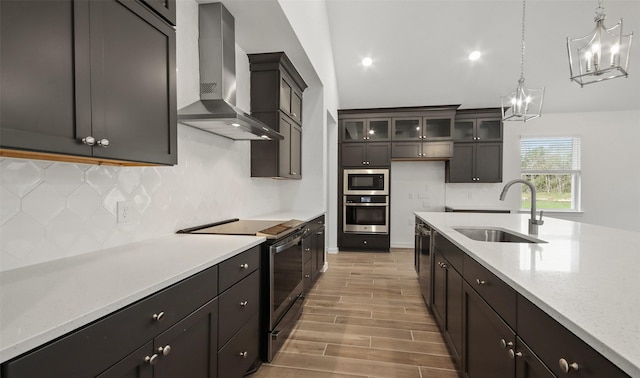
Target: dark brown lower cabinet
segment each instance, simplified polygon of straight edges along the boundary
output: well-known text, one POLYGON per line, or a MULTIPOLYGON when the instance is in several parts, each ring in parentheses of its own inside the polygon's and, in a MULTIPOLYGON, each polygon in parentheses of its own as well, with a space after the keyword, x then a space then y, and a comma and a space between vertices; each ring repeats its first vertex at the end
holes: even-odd
POLYGON ((544 311, 519 294, 510 286, 439 233, 434 233, 431 285, 433 292, 431 309, 452 355, 465 377, 472 378, 514 377, 519 378, 548 378, 564 376, 567 372, 577 378, 629 378, 627 374, 544 311))
POLYGON ((462 277, 450 264, 442 255, 438 249, 434 249, 433 286, 433 299, 432 310, 448 344, 453 357, 458 363, 461 361, 463 336, 462 311, 462 287, 463 281, 462 277))
POLYGON ((302 241, 304 272, 303 278, 304 292, 306 293, 312 288, 313 284, 318 277, 324 265, 325 259, 325 235, 324 214, 307 223, 306 228, 306 234, 302 241))
POLYGON ((1 365, 0 375, 4 378, 93 377, 106 378, 174 378, 178 377, 201 378, 240 378, 252 367, 259 365, 259 300, 260 284, 259 259, 260 245, 248 250, 100 319, 95 322, 1 365))
POLYGON ((464 318, 465 338, 463 356, 463 370, 466 377, 479 378, 513 377, 515 373, 515 359, 509 357, 509 350, 513 351, 516 340, 515 333, 485 301, 465 282, 463 286, 463 298, 464 318))
POLYGON ((517 337, 516 345, 517 345, 516 351, 513 353, 516 360, 516 378, 554 378, 556 377, 547 367, 519 337, 517 337))
POLYGON ((214 299, 175 325, 98 376, 98 378, 152 378, 169 378, 182 376, 208 378, 216 377, 217 371, 217 361, 216 354, 212 352, 217 344, 218 306, 217 299, 214 299))

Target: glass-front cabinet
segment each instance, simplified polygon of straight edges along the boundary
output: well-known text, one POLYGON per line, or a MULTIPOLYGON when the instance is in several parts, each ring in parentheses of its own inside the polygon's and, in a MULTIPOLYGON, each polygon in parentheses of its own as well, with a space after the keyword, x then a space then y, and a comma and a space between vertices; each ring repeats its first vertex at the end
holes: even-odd
POLYGON ((453 138, 453 121, 451 117, 405 117, 401 118, 393 118, 393 124, 392 139, 397 140, 414 141, 418 140, 423 141, 450 140, 453 138))
POLYGON ((492 141, 502 141, 502 123, 500 118, 477 118, 475 119, 460 119, 455 121, 453 137, 455 142, 492 141))
POLYGON ((372 118, 370 119, 346 119, 342 120, 342 141, 345 142, 382 141, 386 141, 390 140, 390 132, 391 118, 372 118))

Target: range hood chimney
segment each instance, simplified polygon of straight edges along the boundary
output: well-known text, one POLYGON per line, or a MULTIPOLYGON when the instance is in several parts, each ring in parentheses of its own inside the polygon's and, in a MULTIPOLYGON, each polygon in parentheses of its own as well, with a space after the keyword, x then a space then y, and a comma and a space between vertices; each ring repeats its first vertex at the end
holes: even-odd
POLYGON ((235 140, 283 140, 283 136, 236 106, 235 47, 235 33, 234 18, 221 3, 199 4, 199 56, 200 78, 200 100, 178 110, 178 122, 235 140))

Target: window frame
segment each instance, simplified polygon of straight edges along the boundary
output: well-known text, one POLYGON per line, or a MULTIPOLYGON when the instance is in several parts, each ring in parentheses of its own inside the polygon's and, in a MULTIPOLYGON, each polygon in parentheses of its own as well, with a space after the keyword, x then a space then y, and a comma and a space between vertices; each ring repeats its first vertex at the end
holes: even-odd
MULTIPOLYGON (((581 167, 582 157, 582 138, 578 136, 563 135, 561 136, 521 136, 520 141, 520 176, 523 180, 525 175, 571 175, 571 208, 567 209, 549 208, 539 207, 536 202, 537 209, 545 212, 582 213, 581 201, 582 173, 581 167), (523 141, 542 140, 560 140, 562 139, 570 139, 575 143, 576 140, 578 144, 578 169, 522 169, 523 147, 523 141)), ((521 211, 528 211, 529 209, 520 207, 521 211)), ((520 206, 522 205, 522 196, 520 196, 520 206)))

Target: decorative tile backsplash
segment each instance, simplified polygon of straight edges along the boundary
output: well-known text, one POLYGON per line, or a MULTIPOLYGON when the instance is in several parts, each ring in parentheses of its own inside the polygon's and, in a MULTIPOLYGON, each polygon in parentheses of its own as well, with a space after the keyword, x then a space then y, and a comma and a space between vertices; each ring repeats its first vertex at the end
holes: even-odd
POLYGON ((281 210, 279 191, 285 183, 275 180, 250 178, 250 143, 245 141, 233 141, 179 124, 179 163, 172 167, 122 167, 102 165, 91 165, 8 158, 0 158, 0 270, 5 270, 69 256, 90 252, 173 233, 181 228, 233 217, 243 217, 281 210), (128 223, 117 223, 117 203, 121 201, 128 201, 132 206, 128 223))

